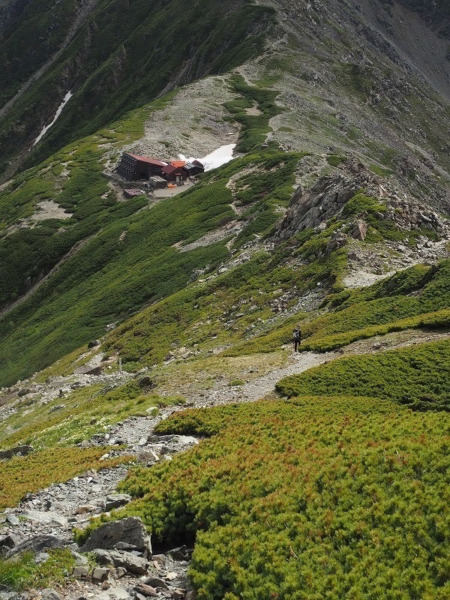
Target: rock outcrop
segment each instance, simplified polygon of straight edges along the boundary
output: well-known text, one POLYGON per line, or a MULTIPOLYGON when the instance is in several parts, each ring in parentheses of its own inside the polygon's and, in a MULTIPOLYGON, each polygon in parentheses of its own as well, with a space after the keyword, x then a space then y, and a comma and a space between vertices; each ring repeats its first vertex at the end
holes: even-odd
POLYGON ((81 548, 82 552, 88 552, 97 549, 116 549, 119 544, 127 544, 133 547, 137 550, 151 555, 151 540, 145 529, 144 525, 141 519, 136 517, 131 517, 124 519, 104 524, 92 533, 81 548))

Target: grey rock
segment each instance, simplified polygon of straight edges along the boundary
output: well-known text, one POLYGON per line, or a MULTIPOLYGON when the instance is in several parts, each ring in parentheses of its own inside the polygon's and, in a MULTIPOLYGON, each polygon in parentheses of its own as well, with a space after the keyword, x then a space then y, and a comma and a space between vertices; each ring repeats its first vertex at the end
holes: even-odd
POLYGON ((192 550, 188 549, 186 546, 182 546, 168 551, 168 555, 172 558, 177 561, 183 561, 190 560, 190 558, 192 554, 192 550))
POLYGON ((131 544, 146 554, 151 554, 151 542, 141 519, 136 517, 129 517, 124 519, 104 524, 92 533, 85 543, 82 548, 82 552, 88 552, 98 548, 103 549, 114 549, 119 542, 131 544))
POLYGON ((26 540, 13 548, 8 552, 7 557, 12 556, 20 552, 32 551, 37 553, 46 549, 53 548, 61 548, 66 546, 68 544, 64 541, 54 536, 48 535, 39 535, 32 538, 26 540))
POLYGON ((367 235, 368 227, 367 223, 366 222, 362 220, 358 220, 351 233, 352 237, 359 240, 364 241, 367 235))
POLYGON ((41 524, 58 525, 64 528, 68 528, 68 519, 61 515, 57 513, 46 511, 27 510, 23 513, 25 517, 31 521, 41 524))
POLYGON ((50 588, 46 589, 44 589, 41 594, 41 596, 42 600, 62 600, 61 596, 54 590, 50 588))
POLYGON ((84 566, 76 566, 73 571, 73 577, 77 579, 85 579, 89 576, 89 571, 88 567, 84 566))
POLYGON ((75 551, 71 551, 71 553, 74 559, 77 566, 87 566, 89 562, 87 557, 75 551))
POLYGON ((13 526, 17 526, 20 524, 20 520, 14 515, 8 515, 6 518, 6 520, 9 524, 13 526))
POLYGON ((40 564, 46 562, 50 557, 51 556, 47 553, 45 552, 41 552, 37 554, 36 553, 34 560, 35 564, 40 564))
POLYGON ((137 593, 140 594, 145 597, 157 597, 158 595, 157 591, 151 586, 143 583, 141 583, 134 588, 137 593))
POLYGON ((0 556, 6 553, 15 547, 20 544, 21 540, 17 535, 13 534, 9 534, 0 538, 0 556))
POLYGON ((117 568, 121 567, 125 569, 130 573, 138 575, 143 575, 147 574, 148 568, 148 561, 145 559, 129 552, 120 552, 116 550, 105 551, 105 550, 98 549, 94 551, 97 562, 103 565, 110 564, 117 568))
POLYGON ((159 565, 163 567, 166 565, 167 561, 167 557, 163 554, 159 554, 157 555, 153 555, 152 557, 152 561, 156 562, 159 565))
POLYGON ((107 580, 110 573, 110 569, 104 568, 96 568, 93 570, 92 577, 92 581, 95 583, 101 583, 107 580))
POLYGON ((145 584, 146 584, 154 588, 170 589, 166 582, 162 579, 158 577, 154 576, 153 576, 151 577, 150 577, 145 580, 145 584))
POLYGON ((102 366, 97 366, 93 368, 86 372, 87 375, 99 376, 101 375, 103 370, 102 366))
POLYGON ((124 505, 131 501, 131 497, 127 494, 112 494, 107 496, 105 506, 105 511, 109 511, 124 505))

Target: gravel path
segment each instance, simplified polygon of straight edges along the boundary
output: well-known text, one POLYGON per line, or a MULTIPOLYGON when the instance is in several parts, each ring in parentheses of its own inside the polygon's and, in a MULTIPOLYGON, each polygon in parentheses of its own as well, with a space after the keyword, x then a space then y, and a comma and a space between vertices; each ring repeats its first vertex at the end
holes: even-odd
MULTIPOLYGON (((131 498, 115 493, 118 483, 126 477, 128 467, 120 466, 115 468, 87 472, 64 483, 53 485, 36 494, 30 495, 15 509, 7 509, 1 519, 3 523, 2 534, 15 536, 21 541, 44 535, 54 536, 66 544, 73 544, 72 527, 84 528, 92 517, 99 515, 115 506, 126 504, 131 498)), ((277 369, 237 387, 229 387, 222 379, 216 383, 216 389, 188 398, 191 406, 198 408, 244 402, 253 402, 274 392, 276 383, 282 378, 303 372, 344 355, 366 354, 422 342, 448 338, 450 333, 399 332, 370 340, 363 340, 339 351, 321 354, 306 352, 291 355, 287 366, 277 369)), ((83 442, 83 446, 111 446, 112 450, 104 458, 125 454, 132 455, 138 463, 149 467, 161 461, 171 460, 173 455, 191 448, 199 442, 194 437, 173 435, 165 436, 155 436, 154 429, 159 422, 184 407, 169 407, 161 410, 157 416, 133 417, 117 424, 105 432, 94 436, 91 440, 83 442)), ((130 599, 139 598, 133 590, 143 579, 129 573, 118 578, 114 571, 106 584, 101 589, 98 584, 89 580, 75 581, 66 588, 57 592, 62 600, 75 600, 101 598, 105 600, 130 599)), ((189 593, 185 596, 176 596, 179 589, 188 587, 187 574, 189 563, 185 560, 176 560, 167 553, 159 563, 153 561, 149 573, 162 578, 167 588, 158 588, 156 598, 190 598, 189 593)), ((0 599, 10 600, 42 598, 46 596, 13 596, 0 590, 0 599)))
POLYGON ((319 354, 311 352, 301 352, 303 353, 293 354, 290 359, 291 363, 286 367, 274 370, 267 374, 261 377, 248 382, 242 386, 229 388, 226 384, 222 384, 220 388, 208 393, 208 400, 194 400, 194 406, 214 406, 227 404, 237 402, 252 402, 264 397, 273 392, 274 392, 276 383, 285 377, 292 375, 299 374, 311 368, 335 359, 340 355, 336 353, 329 353, 319 354))

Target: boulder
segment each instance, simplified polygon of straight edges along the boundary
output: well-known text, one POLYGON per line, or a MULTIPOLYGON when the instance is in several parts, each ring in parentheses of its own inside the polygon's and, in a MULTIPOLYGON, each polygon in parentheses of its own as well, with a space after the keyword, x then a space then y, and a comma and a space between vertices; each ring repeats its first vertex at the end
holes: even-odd
POLYGON ((8 552, 7 557, 12 556, 20 552, 24 552, 31 551, 35 553, 38 553, 46 549, 53 548, 63 548, 69 543, 52 535, 39 535, 28 539, 14 547, 8 552))
POLYGON ((24 517, 28 519, 33 522, 41 524, 55 525, 60 526, 64 528, 68 528, 68 519, 65 517, 55 512, 47 511, 28 510, 23 513, 24 517))
POLYGON ((341 248, 345 246, 348 242, 346 235, 340 232, 337 232, 332 235, 327 245, 326 252, 328 254, 341 248))
POLYGON ((131 501, 131 497, 127 494, 111 494, 106 497, 105 510, 109 511, 124 505, 131 501))
POLYGON ((89 571, 88 567, 84 566, 78 566, 74 568, 73 573, 73 577, 76 579, 81 579, 79 580, 87 579, 88 575, 89 575, 89 571))
POLYGON ((91 349, 96 347, 100 345, 100 341, 97 339, 95 339, 88 343, 88 348, 91 349))
POLYGON ((20 524, 20 520, 16 516, 11 514, 6 517, 7 524, 8 523, 13 526, 17 526, 20 524))
POLYGON ((10 534, 0 538, 0 556, 4 555, 17 546, 21 543, 21 538, 20 538, 14 534, 10 534))
POLYGON ((185 561, 190 560, 192 554, 192 550, 187 548, 186 546, 180 546, 182 547, 175 548, 168 551, 167 554, 173 559, 177 561, 185 561))
POLYGON ((97 366, 87 371, 85 374, 90 375, 96 376, 100 376, 101 375, 103 370, 101 366, 97 366))
POLYGON ((367 235, 368 227, 367 223, 366 222, 362 220, 358 220, 353 229, 351 234, 353 238, 362 241, 364 241, 367 235))
POLYGON ((46 589, 45 589, 41 592, 41 596, 42 600, 62 600, 61 596, 54 590, 50 588, 46 589))
POLYGON ((110 573, 110 569, 104 568, 96 568, 93 570, 92 577, 92 581, 95 583, 102 583, 107 580, 110 573))
POLYGON ((107 551, 100 549, 93 551, 97 561, 98 562, 103 565, 111 564, 117 568, 121 567, 130 573, 137 575, 143 575, 147 574, 149 564, 146 559, 129 552, 120 552, 116 550, 111 550, 107 551))
POLYGON ((157 591, 154 588, 149 585, 142 583, 141 583, 134 588, 137 593, 140 594, 145 597, 157 597, 158 595, 157 591))
POLYGON ((97 549, 114 549, 121 542, 129 544, 136 547, 140 551, 147 555, 151 555, 151 540, 145 529, 144 525, 141 519, 137 517, 129 517, 124 519, 104 524, 92 533, 81 548, 82 552, 88 552, 97 549))
POLYGON ((149 586, 153 588, 161 588, 166 590, 170 588, 164 580, 160 578, 155 576, 150 576, 152 577, 147 578, 144 583, 149 586))

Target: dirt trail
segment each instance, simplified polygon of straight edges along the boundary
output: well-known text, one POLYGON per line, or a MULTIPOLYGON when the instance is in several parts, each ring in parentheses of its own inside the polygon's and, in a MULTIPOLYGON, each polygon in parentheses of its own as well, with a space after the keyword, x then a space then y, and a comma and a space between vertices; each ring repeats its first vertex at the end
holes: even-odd
MULTIPOLYGON (((99 515, 106 510, 107 503, 116 499, 114 492, 119 482, 125 478, 128 469, 124 466, 87 473, 61 484, 54 485, 28 497, 17 508, 5 510, 8 522, 2 533, 17 535, 22 540, 41 534, 50 534, 70 545, 72 541, 72 527, 85 527, 92 516, 99 515)), ((207 390, 207 394, 186 393, 190 406, 198 408, 243 402, 253 402, 274 392, 276 383, 282 378, 304 372, 311 368, 346 355, 366 354, 426 342, 450 338, 450 332, 403 331, 357 342, 338 351, 321 354, 305 352, 290 355, 288 365, 271 371, 246 383, 238 388, 231 388, 221 379, 214 390, 207 390)), ((122 454, 133 455, 140 463, 149 466, 161 461, 170 460, 172 456, 193 447, 198 442, 194 437, 173 435, 154 436, 155 425, 184 407, 167 407, 156 416, 142 416, 132 417, 95 436, 83 445, 100 446, 109 445, 113 448, 105 458, 122 454)), ((109 578, 107 588, 100 595, 98 585, 89 580, 75 581, 63 589, 57 589, 62 600, 77 600, 81 597, 106 600, 131 600, 136 597, 133 590, 141 579, 129 572, 122 578, 109 578)), ((154 574, 164 579, 171 592, 177 587, 189 587, 187 576, 188 562, 173 560, 166 556, 166 565, 154 574)), ((155 597, 162 599, 168 597, 164 588, 158 588, 155 597)))

